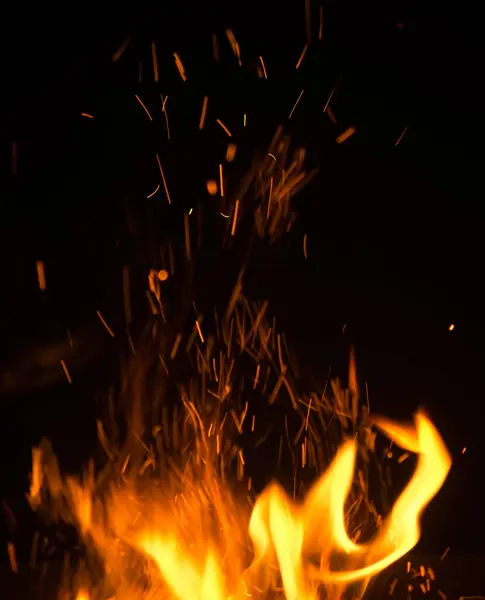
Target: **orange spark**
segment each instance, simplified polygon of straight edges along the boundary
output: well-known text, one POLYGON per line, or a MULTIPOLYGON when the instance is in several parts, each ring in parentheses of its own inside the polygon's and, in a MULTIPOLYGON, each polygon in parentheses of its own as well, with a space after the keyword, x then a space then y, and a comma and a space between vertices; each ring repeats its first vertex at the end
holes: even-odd
POLYGON ((156 154, 156 158, 157 160, 165 191, 168 201, 169 204, 172 204, 166 181, 164 173, 162 167, 160 159, 158 154, 156 154))
POLYGON ((153 69, 154 77, 154 81, 157 82, 159 81, 159 76, 158 61, 156 47, 155 41, 152 41, 151 45, 152 57, 153 69))
POLYGON ((234 213, 233 221, 231 231, 231 236, 234 236, 235 234, 236 227, 238 215, 239 205, 239 200, 236 200, 235 206, 234 213))
POLYGON ((302 90, 295 103, 289 115, 288 119, 291 119, 293 113, 296 108, 304 92, 304 90, 302 90))
POLYGON ((213 196, 217 194, 218 188, 217 183, 213 180, 208 180, 206 184, 207 190, 209 193, 209 194, 213 196))
POLYGON ((238 147, 234 144, 229 144, 226 151, 225 160, 230 163, 234 160, 237 148, 238 147))
POLYGON ((190 230, 189 217, 188 213, 184 213, 184 223, 185 237, 186 255, 188 260, 192 259, 191 258, 191 253, 190 234, 190 230))
POLYGON ((158 183, 156 189, 147 196, 147 200, 148 199, 152 197, 156 194, 160 187, 160 183, 159 185, 158 183))
POLYGON ((265 64, 263 60, 262 56, 259 56, 260 61, 262 66, 264 77, 266 79, 268 79, 265 64))
POLYGON ((145 105, 137 94, 135 94, 135 96, 138 101, 145 111, 151 121, 153 121, 153 119, 150 113, 145 105))
POLYGON ((176 66, 183 81, 185 82, 187 78, 186 79, 185 70, 183 64, 178 54, 174 53, 173 55, 175 59, 176 66))
POLYGON ((39 259, 36 263, 37 274, 38 278, 39 289, 42 291, 45 291, 46 287, 45 272, 44 263, 40 260, 39 259))
POLYGON ((231 29, 226 29, 226 34, 227 38, 236 57, 237 57, 239 66, 243 66, 242 65, 240 54, 240 50, 239 45, 231 29))
POLYGON ((296 70, 298 70, 304 58, 308 48, 308 44, 305 44, 305 45, 299 58, 296 65, 296 70))
POLYGON ((323 34, 323 7, 321 6, 319 6, 319 24, 318 39, 321 40, 322 40, 323 34))
POLYGON ((306 260, 308 258, 307 251, 307 235, 305 232, 303 239, 303 253, 306 260))
POLYGON ((164 269, 162 269, 158 271, 157 276, 160 282, 161 280, 162 282, 167 280, 169 275, 168 276, 168 272, 164 269))
POLYGON ((91 119, 94 119, 94 116, 88 113, 84 112, 83 113, 82 111, 81 116, 91 119))
POLYGON ((224 196, 223 177, 223 166, 221 163, 219 166, 219 170, 220 188, 220 194, 222 198, 224 196))
POLYGON ((10 565, 13 572, 16 573, 18 572, 18 565, 16 557, 16 550, 14 545, 12 542, 8 542, 7 546, 10 565))
POLYGON ((67 380, 69 384, 72 384, 72 379, 65 362, 66 361, 62 360, 60 362, 64 372, 67 380))
POLYGON ((97 317, 98 316, 101 322, 104 326, 110 335, 111 337, 115 337, 115 335, 114 333, 107 323, 100 311, 98 309, 97 313, 97 317))
POLYGON ((454 324, 450 324, 448 328, 449 331, 453 331, 455 327, 455 325, 454 324))
POLYGON ((339 144, 343 143, 345 141, 352 136, 355 132, 356 131, 354 127, 349 127, 341 134, 336 138, 336 142, 339 144))
POLYGON ((208 98, 206 95, 203 100, 203 102, 201 114, 199 124, 199 129, 202 130, 204 126, 206 115, 207 110, 208 98))
POLYGON ((232 135, 231 133, 225 124, 219 119, 216 120, 216 121, 221 127, 229 137, 232 137, 232 135))
POLYGON ((112 61, 113 63, 118 61, 119 59, 123 54, 128 46, 130 42, 130 37, 127 37, 123 42, 116 52, 114 53, 112 57, 112 61))

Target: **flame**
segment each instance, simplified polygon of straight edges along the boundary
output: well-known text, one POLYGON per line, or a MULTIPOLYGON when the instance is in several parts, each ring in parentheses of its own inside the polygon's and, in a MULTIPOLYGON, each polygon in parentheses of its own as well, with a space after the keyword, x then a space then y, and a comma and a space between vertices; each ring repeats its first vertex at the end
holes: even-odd
MULTIPOLYGON (((291 499, 279 484, 273 483, 263 490, 250 511, 225 484, 205 458, 207 450, 204 440, 199 440, 198 453, 194 465, 187 464, 184 472, 178 472, 169 482, 154 481, 147 487, 138 487, 134 478, 125 478, 125 484, 114 486, 105 497, 96 496, 93 474, 80 481, 69 478, 63 488, 64 498, 70 503, 80 532, 103 560, 106 576, 117 600, 168 597, 184 600, 222 600, 257 596, 264 597, 270 592, 281 591, 287 600, 315 600, 323 586, 329 597, 340 598, 348 586, 357 586, 356 596, 360 596, 370 579, 413 548, 420 538, 420 517, 424 509, 444 483, 451 465, 450 456, 436 428, 423 412, 417 412, 413 426, 402 425, 383 418, 375 419, 374 423, 394 444, 417 455, 417 464, 413 476, 370 541, 359 545, 349 534, 347 520, 348 500, 354 478, 358 448, 357 439, 349 439, 342 444, 329 467, 315 482, 301 504, 291 499), (140 573, 147 575, 149 584, 139 585, 140 573), (147 585, 152 595, 146 595, 147 585)), ((50 473, 49 489, 59 492, 60 483, 52 468, 43 467, 38 448, 34 453, 31 499, 36 504, 44 473, 50 473)), ((77 599, 107 597, 94 595, 83 587, 77 594, 77 599)), ((200 418, 191 408, 194 421, 200 418)))

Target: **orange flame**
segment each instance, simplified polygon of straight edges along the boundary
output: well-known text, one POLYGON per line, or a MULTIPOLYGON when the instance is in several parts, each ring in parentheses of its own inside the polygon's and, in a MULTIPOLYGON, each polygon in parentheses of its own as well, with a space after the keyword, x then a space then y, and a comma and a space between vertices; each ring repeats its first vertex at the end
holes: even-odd
MULTIPOLYGON (((140 490, 128 477, 126 485, 116 487, 105 497, 96 497, 94 479, 91 475, 82 482, 69 478, 63 491, 85 539, 104 560, 105 572, 117 599, 158 598, 161 592, 179 600, 223 600, 249 596, 265 597, 268 592, 282 591, 287 600, 314 600, 319 597, 319 589, 324 587, 331 598, 340 598, 349 585, 357 585, 357 597, 362 594, 370 579, 412 549, 419 540, 421 513, 445 481, 451 465, 450 456, 437 430, 423 412, 417 412, 414 426, 404 426, 383 418, 375 419, 374 424, 397 445, 419 457, 414 474, 371 540, 359 545, 348 534, 346 516, 347 502, 353 481, 358 446, 355 438, 344 442, 326 472, 315 482, 302 503, 293 502, 279 484, 273 483, 258 497, 251 511, 247 511, 224 486, 204 458, 204 444, 199 445, 196 466, 175 475, 182 483, 176 495, 172 483, 152 482, 151 488, 140 490), (140 572, 148 573, 150 594, 135 584, 140 572), (138 570, 126 558, 131 554, 145 566, 138 570)), ((43 467, 37 449, 34 456, 31 496, 34 505, 38 501, 43 473, 47 473, 51 494, 59 493, 59 481, 52 467, 43 467)), ((98 598, 82 588, 76 598, 98 598)), ((200 418, 193 412, 192 419, 200 418)))

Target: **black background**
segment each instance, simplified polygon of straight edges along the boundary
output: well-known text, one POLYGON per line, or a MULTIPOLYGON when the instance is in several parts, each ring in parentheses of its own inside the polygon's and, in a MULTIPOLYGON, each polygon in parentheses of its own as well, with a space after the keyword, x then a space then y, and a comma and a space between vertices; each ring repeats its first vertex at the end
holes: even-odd
MULTIPOLYGON (((30 448, 43 435, 51 436, 68 466, 77 465, 93 449, 94 395, 111 377, 110 341, 96 319, 100 309, 114 328, 122 329, 120 266, 133 250, 122 243, 126 201, 140 203, 142 213, 159 179, 154 154, 160 152, 177 216, 206 195, 205 185, 228 141, 214 120, 219 117, 229 126, 242 153, 263 152, 280 122, 307 151, 309 165, 318 167, 319 175, 298 197, 297 235, 261 259, 257 285, 260 297, 268 297, 302 360, 323 380, 330 366, 343 377, 350 343, 355 343, 360 380, 368 383, 372 407, 391 416, 408 417, 416 406, 425 405, 445 437, 455 460, 449 480, 427 514, 422 546, 438 553, 449 545, 455 552, 483 550, 480 479, 483 468, 482 366, 483 362, 482 265, 483 200, 480 41, 476 16, 463 9, 400 1, 385 7, 379 3, 323 2, 323 41, 317 41, 319 4, 311 3, 313 41, 298 72, 294 67, 306 41, 304 1, 284 4, 267 2, 226 5, 185 3, 135 8, 82 7, 10 9, 4 21, 2 136, 1 249, 1 325, 3 370, 11 370, 16 356, 65 338, 66 328, 82 332, 103 357, 78 371, 71 387, 61 377, 49 386, 25 385, 26 374, 19 374, 15 389, 3 389, 1 424, 1 490, 14 508, 28 479, 30 448), (241 48, 244 69, 239 69, 223 32, 232 27, 241 48), (166 142, 157 91, 166 93, 172 140, 166 142), (157 40, 160 69, 159 90, 154 92, 150 43, 157 40), (49 289, 39 292, 34 261, 44 260, 49 289), (208 121, 203 133, 197 130, 203 96, 209 96, 208 121), (146 99, 159 122, 151 125, 133 95, 146 99), (173 64, 172 52, 179 52, 188 74, 183 84, 173 64), (331 105, 339 123, 334 126, 322 108, 339 80, 331 105), (222 64, 213 65, 211 33, 218 33, 222 64), (18 143, 18 176, 11 174, 11 142, 18 143), (269 80, 258 80, 255 71, 260 55, 264 57, 269 80), (356 134, 341 146, 334 139, 349 126, 356 127, 356 134), (110 58, 128 35, 131 43, 116 64, 110 58), (302 233, 307 233, 309 260, 302 260, 302 233), (305 92, 290 121, 288 115, 302 88, 305 92), (248 113, 248 128, 242 129, 242 113, 248 113), (137 75, 140 60, 144 70, 141 84, 137 75), (406 126, 406 135, 394 146, 406 126)), ((183 222, 166 213, 155 225, 168 235, 183 222)), ((235 165, 232 178, 244 175, 235 165)), ((153 202, 166 203, 160 193, 153 202)))

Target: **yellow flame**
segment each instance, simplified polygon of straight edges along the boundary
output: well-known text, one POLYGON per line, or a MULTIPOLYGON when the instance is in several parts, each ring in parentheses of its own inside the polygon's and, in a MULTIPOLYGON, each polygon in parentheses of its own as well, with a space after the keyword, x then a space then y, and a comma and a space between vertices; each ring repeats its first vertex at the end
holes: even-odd
MULTIPOLYGON (((196 471, 184 475, 183 492, 174 496, 171 486, 151 494, 137 493, 133 482, 123 491, 118 490, 106 499, 102 519, 96 509, 93 481, 81 483, 68 478, 66 489, 81 531, 105 561, 106 573, 119 571, 116 598, 146 598, 143 591, 123 595, 120 581, 125 577, 119 545, 120 540, 148 562, 151 590, 164 590, 178 600, 220 600, 239 598, 280 590, 288 600, 316 600, 323 585, 330 597, 340 597, 347 586, 357 584, 363 590, 370 579, 412 549, 420 538, 420 514, 443 484, 451 465, 450 456, 436 428, 424 413, 417 412, 414 426, 406 426, 381 418, 374 421, 375 425, 397 445, 418 455, 417 466, 411 479, 370 541, 359 545, 349 537, 346 518, 347 502, 353 481, 357 454, 357 441, 353 438, 343 443, 329 467, 315 483, 301 504, 292 500, 278 483, 270 484, 256 500, 250 515, 240 508, 207 465, 202 476, 198 477, 196 471), (251 559, 245 558, 244 539, 248 534, 252 544, 251 559)), ((43 467, 35 452, 32 494, 38 494, 41 477, 34 471, 43 467)), ((77 600, 91 598, 86 591, 78 591, 77 600)), ((199 456, 203 459, 204 451, 201 445, 199 456)))

